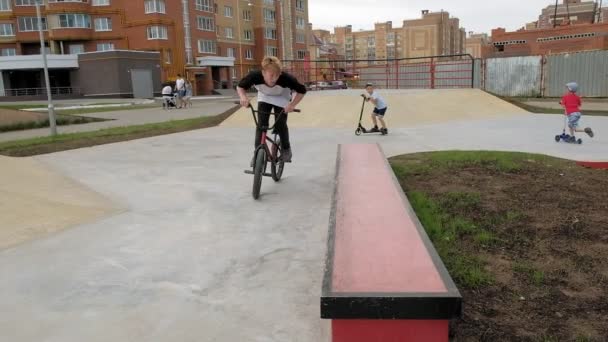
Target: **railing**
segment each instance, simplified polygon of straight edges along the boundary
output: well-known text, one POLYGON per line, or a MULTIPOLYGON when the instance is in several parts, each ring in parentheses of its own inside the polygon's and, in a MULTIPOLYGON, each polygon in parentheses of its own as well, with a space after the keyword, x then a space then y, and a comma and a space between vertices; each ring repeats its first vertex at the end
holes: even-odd
MULTIPOLYGON (((23 96, 39 96, 43 95, 46 96, 47 92, 46 88, 17 88, 15 89, 5 89, 3 95, 0 90, 0 96, 16 96, 14 97, 23 96)), ((51 95, 63 95, 80 94, 80 88, 68 87, 51 87, 51 95)))
POLYGON ((468 54, 458 54, 456 55, 430 56, 413 58, 370 60, 288 60, 283 62, 286 71, 297 77, 301 82, 313 85, 318 82, 328 82, 338 80, 346 82, 350 87, 364 87, 366 83, 374 83, 375 87, 396 89, 405 88, 423 88, 427 89, 448 88, 474 88, 475 63, 473 57, 468 54))

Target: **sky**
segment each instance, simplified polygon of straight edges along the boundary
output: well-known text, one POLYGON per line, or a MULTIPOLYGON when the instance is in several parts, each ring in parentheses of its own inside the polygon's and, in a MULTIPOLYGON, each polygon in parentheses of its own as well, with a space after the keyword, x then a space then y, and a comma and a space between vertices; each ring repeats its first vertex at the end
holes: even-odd
POLYGON ((460 24, 467 32, 486 33, 490 34, 492 28, 503 27, 510 31, 523 27, 527 23, 537 20, 543 8, 556 3, 552 0, 428 0, 309 0, 309 20, 313 25, 313 29, 325 29, 333 32, 333 27, 338 26, 353 25, 353 31, 373 29, 375 22, 393 21, 393 27, 402 27, 403 20, 421 18, 421 10, 427 9, 433 12, 444 10, 449 12, 452 17, 460 18, 460 24))

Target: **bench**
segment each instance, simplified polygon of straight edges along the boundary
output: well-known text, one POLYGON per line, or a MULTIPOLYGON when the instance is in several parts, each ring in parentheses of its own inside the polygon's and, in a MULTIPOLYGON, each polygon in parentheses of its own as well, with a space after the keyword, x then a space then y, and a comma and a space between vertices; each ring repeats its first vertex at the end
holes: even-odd
POLYGON ((448 341, 449 320, 461 315, 461 296, 400 187, 380 147, 374 144, 347 144, 339 146, 336 166, 335 187, 329 226, 328 247, 321 300, 321 319, 331 319, 332 342, 419 341, 448 341))

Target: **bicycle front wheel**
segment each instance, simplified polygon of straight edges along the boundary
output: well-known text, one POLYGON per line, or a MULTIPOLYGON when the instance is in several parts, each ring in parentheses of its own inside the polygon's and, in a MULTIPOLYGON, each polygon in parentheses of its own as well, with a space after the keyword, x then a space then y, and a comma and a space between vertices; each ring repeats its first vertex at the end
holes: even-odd
POLYGON ((254 166, 254 179, 253 184, 252 195, 254 199, 258 199, 260 194, 261 185, 264 171, 266 163, 266 151, 263 149, 258 149, 254 166))

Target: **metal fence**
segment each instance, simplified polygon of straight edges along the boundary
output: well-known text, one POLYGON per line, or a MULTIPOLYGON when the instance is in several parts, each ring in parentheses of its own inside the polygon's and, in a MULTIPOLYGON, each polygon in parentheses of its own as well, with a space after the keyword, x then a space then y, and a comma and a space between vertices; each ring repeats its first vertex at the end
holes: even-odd
MULTIPOLYGON (((47 94, 46 88, 17 88, 15 89, 4 89, 4 94, 0 94, 0 96, 12 96, 16 97, 21 96, 38 96, 47 94)), ((51 95, 59 95, 80 94, 80 89, 71 87, 51 87, 51 95)))
POLYGON ((542 56, 528 56, 529 57, 494 58, 486 60, 485 71, 486 78, 485 89, 490 92, 505 96, 535 97, 540 95, 541 91, 541 84, 542 56))
POLYGON ((449 88, 473 88, 475 62, 471 55, 462 54, 461 55, 435 56, 412 58, 376 60, 343 60, 283 61, 284 69, 306 84, 322 84, 323 86, 315 86, 314 89, 322 89, 325 83, 330 83, 334 81, 343 81, 351 87, 360 88, 364 87, 366 83, 372 83, 379 88, 401 89, 408 88, 424 88, 428 89, 449 88))
POLYGON ((585 97, 608 97, 608 51, 590 51, 541 56, 494 58, 484 60, 480 69, 482 83, 474 82, 475 86, 501 96, 544 97, 561 97, 565 91, 565 84, 573 81, 579 84, 580 94, 585 97))
POLYGON ((557 97, 563 95, 566 83, 574 81, 579 84, 580 92, 585 97, 608 97, 608 51, 591 51, 587 52, 553 55, 547 56, 544 96, 551 97, 557 97))

